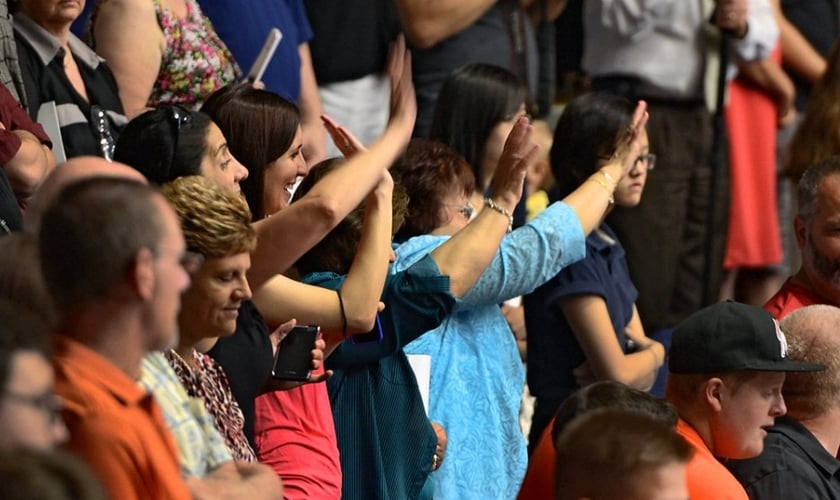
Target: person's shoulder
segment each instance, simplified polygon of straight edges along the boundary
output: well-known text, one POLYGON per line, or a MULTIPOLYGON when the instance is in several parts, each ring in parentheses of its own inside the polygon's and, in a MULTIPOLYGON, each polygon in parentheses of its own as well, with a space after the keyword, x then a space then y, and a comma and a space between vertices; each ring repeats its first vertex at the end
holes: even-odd
POLYGON ((788 279, 782 286, 762 307, 772 314, 775 318, 780 319, 797 309, 810 305, 828 303, 812 291, 788 279))
POLYGON ((155 15, 156 11, 155 1, 151 0, 105 0, 100 2, 96 6, 96 15, 94 18, 94 24, 99 25, 102 21, 113 22, 120 25, 129 23, 128 18, 124 18, 118 17, 128 14, 142 17, 131 18, 132 25, 139 19, 143 19, 142 16, 155 15))
POLYGON ((743 485, 747 486, 770 474, 790 469, 791 457, 796 454, 793 442, 783 433, 770 431, 765 439, 763 452, 759 456, 742 460, 726 460, 725 466, 743 485))
POLYGON ((798 442, 801 438, 798 432, 779 428, 770 430, 765 440, 764 449, 760 456, 744 460, 727 460, 726 466, 753 498, 769 498, 773 497, 784 498, 825 498, 826 488, 830 488, 828 476, 821 473, 816 461, 818 457, 810 456, 805 443, 798 442))

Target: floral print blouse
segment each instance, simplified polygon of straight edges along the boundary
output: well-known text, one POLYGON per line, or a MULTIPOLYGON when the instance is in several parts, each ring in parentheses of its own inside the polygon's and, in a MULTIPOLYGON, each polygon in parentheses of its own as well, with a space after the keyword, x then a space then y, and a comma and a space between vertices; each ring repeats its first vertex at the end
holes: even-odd
POLYGON ((168 350, 164 354, 190 397, 202 399, 216 426, 226 443, 234 459, 239 461, 256 462, 256 456, 245 435, 243 429, 244 420, 241 409, 233 397, 226 374, 220 365, 210 357, 193 349, 193 358, 199 367, 196 371, 190 366, 174 351, 168 350))
POLYGON ((165 0, 153 0, 158 22, 163 32, 166 42, 166 47, 162 57, 160 69, 147 105, 153 107, 163 103, 178 104, 196 111, 210 95, 223 86, 236 80, 241 76, 241 72, 229 50, 215 31, 210 21, 203 13, 195 0, 185 0, 188 14, 183 18, 177 18, 164 4, 165 0))

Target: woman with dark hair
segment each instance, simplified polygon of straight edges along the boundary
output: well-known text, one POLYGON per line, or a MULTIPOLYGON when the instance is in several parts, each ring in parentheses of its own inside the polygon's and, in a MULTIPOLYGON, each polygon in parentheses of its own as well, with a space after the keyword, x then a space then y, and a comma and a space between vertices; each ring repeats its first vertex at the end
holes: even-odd
MULTIPOLYGON (((515 496, 525 471, 527 454, 518 419, 524 375, 516 343, 498 304, 532 290, 564 268, 584 257, 584 236, 597 227, 608 208, 617 185, 631 168, 642 147, 645 105, 641 102, 635 113, 624 121, 625 135, 613 136, 607 160, 562 201, 554 203, 527 224, 511 232, 502 242, 498 252, 479 280, 438 327, 425 333, 404 348, 406 353, 431 356, 431 376, 429 396, 429 417, 447 429, 448 457, 433 478, 434 498, 511 498, 515 496)), ((396 249, 397 259, 393 268, 398 271, 442 243, 469 223, 472 172, 454 152, 433 143, 413 142, 392 169, 395 180, 407 190, 410 201, 406 228, 399 236, 411 237, 396 249)), ((494 203, 485 199, 483 212, 497 210, 494 203)))
POLYGON ((367 324, 361 331, 369 331, 373 315, 366 306, 360 307, 357 299, 370 293, 366 281, 347 280, 342 289, 343 301, 340 305, 335 295, 331 300, 305 300, 292 280, 282 275, 304 252, 313 246, 348 213, 366 197, 379 181, 384 170, 400 153, 410 134, 409 121, 413 124, 415 110, 413 87, 403 85, 410 73, 400 76, 396 72, 410 70, 410 65, 395 67, 397 61, 405 51, 401 40, 391 55, 392 105, 391 121, 381 138, 367 150, 335 168, 304 197, 289 205, 294 186, 298 178, 307 175, 308 167, 302 152, 302 134, 298 107, 277 94, 245 84, 234 84, 221 89, 208 99, 202 108, 220 127, 232 152, 250 171, 249 177, 241 185, 251 210, 260 239, 267 237, 277 239, 263 260, 255 254, 249 276, 254 292, 254 299, 268 324, 275 327, 294 317, 303 323, 318 324, 326 331, 342 329, 342 322, 347 320, 347 329, 354 331, 367 324), (329 228, 312 216, 327 213, 331 218, 329 228), (251 278, 255 271, 266 278, 262 281, 251 278))
MULTIPOLYGON (((524 298, 528 341, 528 386, 536 401, 529 441, 532 447, 536 445, 544 428, 562 401, 577 389, 598 380, 614 380, 642 390, 650 390, 665 359, 664 345, 646 336, 635 303, 638 293, 630 278, 624 251, 615 234, 602 218, 587 239, 585 259, 562 270, 549 281, 524 298)), ((567 105, 556 126, 550 158, 555 185, 548 194, 552 200, 560 199, 582 186, 589 177, 609 161, 615 139, 624 129, 634 107, 626 98, 602 93, 592 93, 577 98, 567 105)), ((634 207, 640 202, 648 171, 654 167, 655 156, 649 152, 647 133, 642 129, 640 150, 626 176, 619 180, 614 198, 604 217, 612 210, 613 206, 634 207)))
POLYGON ((252 174, 241 185, 255 220, 259 220, 288 206, 297 178, 307 175, 308 169, 302 151, 302 135, 299 109, 291 102, 272 92, 256 88, 248 84, 232 84, 217 91, 203 104, 202 111, 212 117, 225 135, 232 153, 252 174))
POLYGON ((139 171, 153 184, 162 185, 182 176, 201 175, 215 179, 226 187, 239 191, 241 181, 248 177, 248 172, 230 152, 220 129, 205 113, 187 110, 177 105, 164 105, 159 108, 147 111, 133 119, 125 128, 116 145, 114 153, 114 160, 131 166, 139 171))
MULTIPOLYGON (((500 67, 486 64, 471 64, 454 71, 444 83, 438 96, 428 137, 446 144, 463 157, 470 166, 474 175, 476 192, 473 202, 480 209, 480 203, 490 183, 506 138, 518 118, 527 114, 527 89, 512 72, 500 67)), ((525 223, 524 200, 517 208, 514 214, 514 228, 525 223)))

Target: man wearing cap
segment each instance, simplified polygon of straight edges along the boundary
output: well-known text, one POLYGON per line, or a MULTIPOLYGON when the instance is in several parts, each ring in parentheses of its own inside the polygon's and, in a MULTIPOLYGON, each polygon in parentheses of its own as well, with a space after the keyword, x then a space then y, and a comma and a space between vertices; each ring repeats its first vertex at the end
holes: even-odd
POLYGON ((838 207, 838 196, 840 196, 840 157, 835 156, 814 164, 807 169, 799 181, 797 202, 798 206, 794 224, 794 232, 802 261, 800 269, 786 281, 779 291, 765 304, 764 308, 780 319, 795 310, 804 306, 816 304, 827 304, 840 306, 840 249, 836 231, 837 219, 840 214, 838 207))
POLYGON ((781 390, 786 372, 823 370, 825 366, 791 361, 786 358, 787 342, 777 323, 769 313, 759 308, 734 302, 722 302, 703 309, 691 315, 675 328, 669 355, 669 373, 665 398, 675 406, 680 417, 677 430, 697 451, 688 466, 687 477, 690 497, 694 500, 748 499, 745 490, 716 458, 744 459, 757 456, 762 452, 767 428, 774 426, 775 418, 786 414, 786 409, 781 390))
POLYGON ((840 309, 826 305, 812 305, 796 310, 782 320, 781 326, 788 335, 790 358, 800 361, 827 365, 826 371, 821 373, 792 373, 787 376, 783 390, 789 413, 777 419, 775 426, 769 429, 763 453, 752 459, 727 461, 726 466, 742 484, 752 499, 794 498, 799 499, 840 499, 840 462, 834 456, 840 446, 840 352, 840 338, 836 333, 840 328, 840 309))

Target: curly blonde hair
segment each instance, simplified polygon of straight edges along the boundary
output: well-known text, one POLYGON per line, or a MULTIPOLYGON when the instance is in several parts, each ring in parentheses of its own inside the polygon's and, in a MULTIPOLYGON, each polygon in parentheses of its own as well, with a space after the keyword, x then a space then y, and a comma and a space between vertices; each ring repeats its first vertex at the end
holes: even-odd
POLYGON ((188 250, 202 254, 206 258, 218 258, 251 251, 256 247, 256 233, 251 224, 251 213, 246 202, 241 195, 220 185, 216 181, 200 176, 188 176, 179 178, 163 186, 163 193, 174 209, 180 221, 188 250))

